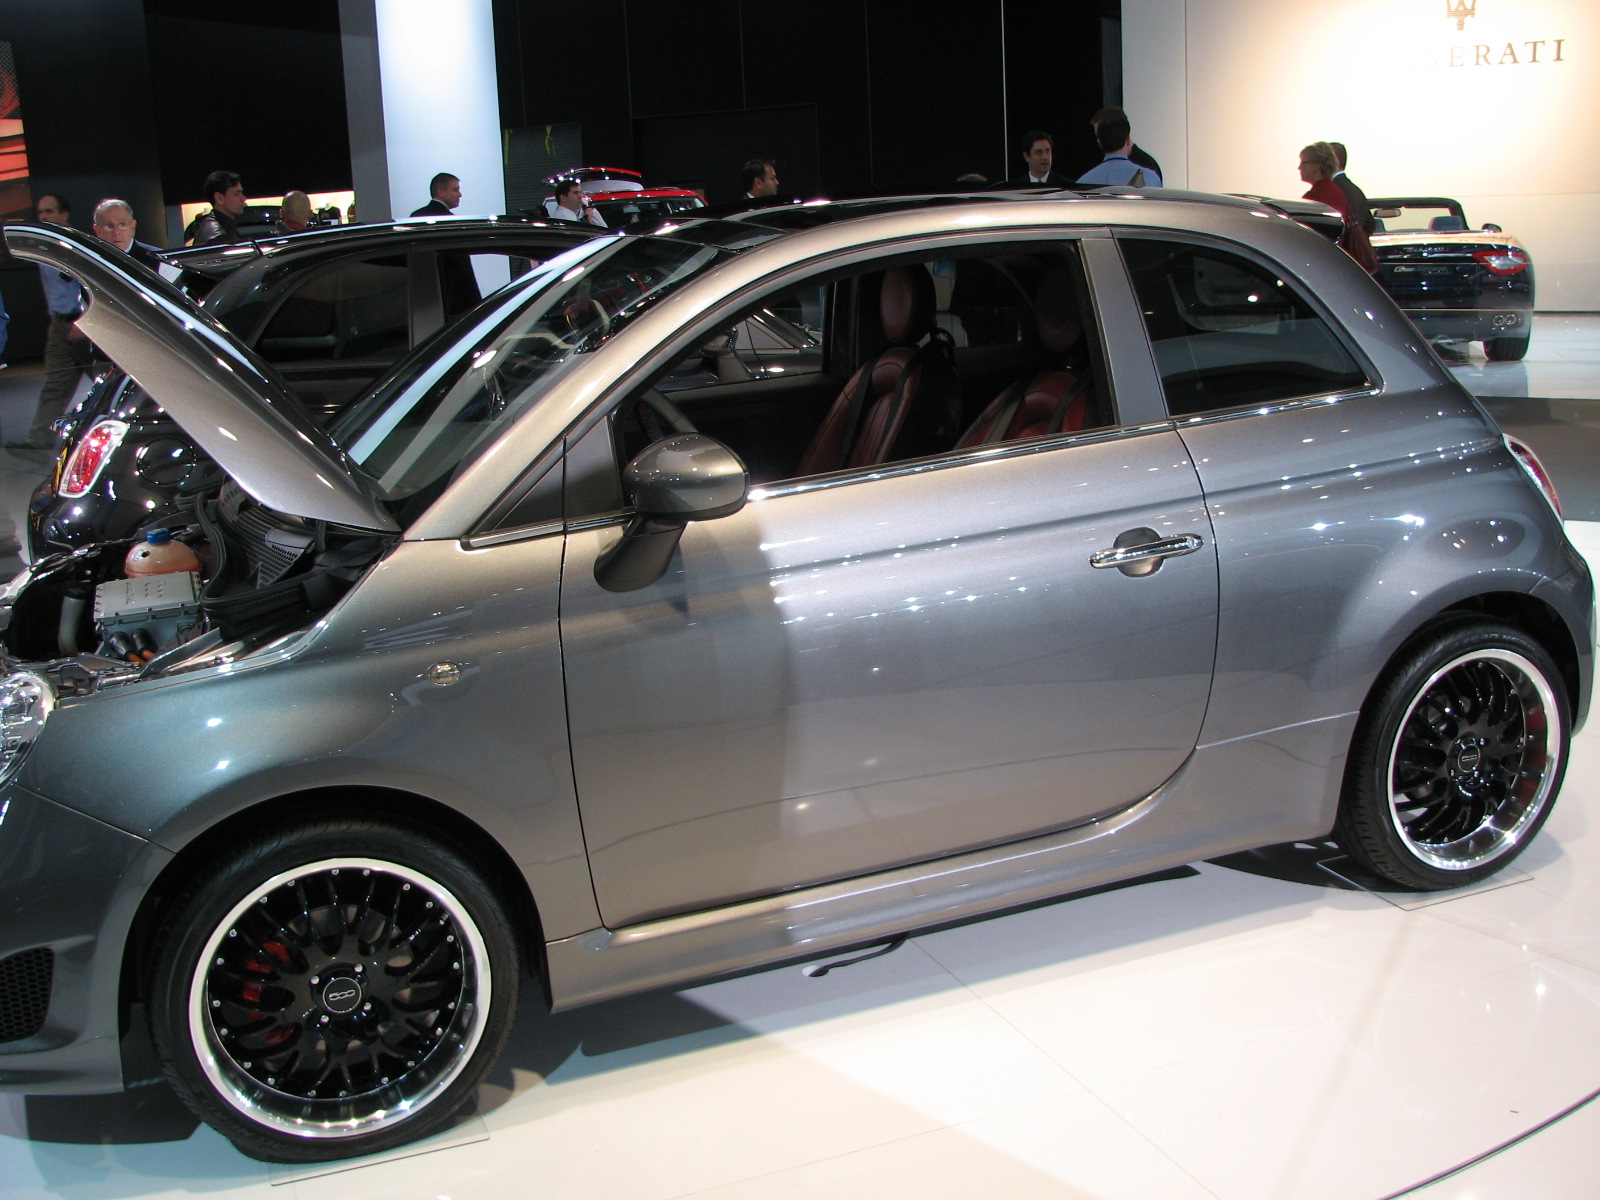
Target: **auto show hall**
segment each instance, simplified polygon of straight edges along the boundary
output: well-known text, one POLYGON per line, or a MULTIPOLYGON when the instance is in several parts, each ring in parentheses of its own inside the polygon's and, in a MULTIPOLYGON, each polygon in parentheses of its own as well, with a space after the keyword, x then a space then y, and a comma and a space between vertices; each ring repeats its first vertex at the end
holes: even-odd
MULTIPOLYGON (((1545 830, 1510 869, 1466 893, 1398 894, 1364 888, 1328 842, 1269 848, 851 954, 550 1017, 528 996, 508 1048, 470 1113, 448 1133, 388 1156, 301 1169, 254 1162, 188 1114, 149 1063, 145 1083, 120 1096, 0 1098, 0 1195, 9 1200, 211 1197, 245 1200, 489 1200, 536 1197, 626 1198, 943 1197, 1277 1200, 1368 1200, 1405 1194, 1428 1200, 1561 1200, 1593 1197, 1600 1123, 1600 901, 1600 727, 1593 722, 1575 739, 1565 790, 1545 830)), ((1595 561, 1600 533, 1600 316, 1540 315, 1526 362, 1486 364, 1479 351, 1446 354, 1455 375, 1544 457, 1564 498, 1571 537, 1595 561)), ((26 423, 38 383, 36 368, 0 373, 0 426, 26 423)), ((6 451, 0 469, 6 512, 19 521, 42 463, 6 451)))

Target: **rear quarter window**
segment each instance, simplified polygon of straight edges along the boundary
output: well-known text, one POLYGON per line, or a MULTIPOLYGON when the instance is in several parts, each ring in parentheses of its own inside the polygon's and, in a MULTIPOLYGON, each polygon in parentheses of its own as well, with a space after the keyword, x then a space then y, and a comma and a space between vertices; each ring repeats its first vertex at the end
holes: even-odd
POLYGON ((365 358, 389 360, 399 357, 408 347, 408 267, 404 255, 392 255, 381 258, 346 262, 317 272, 294 289, 281 303, 260 336, 257 349, 270 363, 296 363, 365 358))
POLYGON ((1185 415, 1221 408, 1314 396, 1360 388, 1368 384, 1367 374, 1329 324, 1291 282, 1262 264, 1225 250, 1163 239, 1128 238, 1118 240, 1143 313, 1170 414, 1185 415))

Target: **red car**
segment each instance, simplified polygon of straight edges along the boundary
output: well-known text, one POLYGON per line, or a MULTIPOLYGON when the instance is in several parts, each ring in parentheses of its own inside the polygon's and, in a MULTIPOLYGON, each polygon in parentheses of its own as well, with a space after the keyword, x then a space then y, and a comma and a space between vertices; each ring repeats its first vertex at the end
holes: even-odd
POLYGON ((560 181, 576 179, 581 183, 584 193, 609 228, 620 228, 643 219, 660 219, 705 207, 705 199, 696 192, 676 187, 646 187, 639 172, 609 167, 578 167, 547 178, 544 182, 552 191, 543 201, 544 215, 553 217, 555 208, 554 187, 560 181))

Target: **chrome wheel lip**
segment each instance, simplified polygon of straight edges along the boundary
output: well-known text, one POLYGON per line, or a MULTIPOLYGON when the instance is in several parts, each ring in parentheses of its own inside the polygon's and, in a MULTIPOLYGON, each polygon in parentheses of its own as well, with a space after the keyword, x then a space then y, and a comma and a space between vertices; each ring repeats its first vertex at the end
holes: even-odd
MULTIPOLYGON (((1563 758, 1564 718, 1546 674, 1521 653, 1501 648, 1488 648, 1459 655, 1437 669, 1413 695, 1397 727, 1389 749, 1386 779, 1390 824, 1410 853, 1429 867, 1452 873, 1466 872, 1504 856, 1507 851, 1518 845, 1551 801, 1563 758), (1453 672, 1471 664, 1489 662, 1509 678, 1518 694, 1531 687, 1544 720, 1544 731, 1537 742, 1546 759, 1533 795, 1523 798, 1501 798, 1490 815, 1470 836, 1439 844, 1422 842, 1413 837, 1400 811, 1403 794, 1397 789, 1399 758, 1407 726, 1432 691, 1453 672), (1509 825, 1482 839, 1483 845, 1472 849, 1473 835, 1482 834, 1507 814, 1512 818, 1509 825)), ((1535 710, 1524 703, 1522 712, 1524 723, 1535 710)), ((1529 734, 1529 749, 1533 748, 1534 735, 1529 734)))
POLYGON ((193 967, 187 1001, 189 1038, 200 1068, 219 1095, 230 1107, 258 1126, 306 1139, 346 1139, 368 1135, 404 1122, 428 1108, 458 1078, 471 1059, 486 1029, 493 991, 492 966, 483 934, 453 892, 420 871, 386 860, 358 857, 336 857, 316 860, 282 872, 251 889, 215 926, 193 967), (457 1012, 456 1047, 448 1067, 431 1076, 415 1094, 405 1094, 400 1080, 386 1090, 400 1094, 393 1104, 344 1119, 319 1119, 293 1116, 269 1106, 276 1098, 300 1108, 308 1102, 273 1091, 245 1072, 222 1048, 210 1017, 208 975, 230 928, 262 898, 294 880, 334 870, 369 870, 388 874, 424 891, 449 914, 465 946, 463 996, 471 1001, 466 1018, 457 1012))

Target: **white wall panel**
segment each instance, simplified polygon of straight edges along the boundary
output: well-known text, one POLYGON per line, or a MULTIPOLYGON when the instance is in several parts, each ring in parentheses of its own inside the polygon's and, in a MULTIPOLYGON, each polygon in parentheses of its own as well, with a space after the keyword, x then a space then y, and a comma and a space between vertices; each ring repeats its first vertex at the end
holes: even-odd
POLYGON ((504 212, 504 193, 491 0, 375 0, 390 191, 395 216, 403 215, 428 201, 428 179, 442 170, 461 178, 463 199, 457 215, 486 215, 504 212))
POLYGON ((1447 195, 1461 200, 1472 223, 1495 222, 1524 238, 1537 265, 1539 309, 1600 310, 1600 158, 1592 150, 1600 141, 1600 5, 1593 0, 1474 0, 1472 14, 1452 19, 1443 0, 1338 0, 1337 4, 1270 0, 1124 0, 1125 99, 1138 141, 1162 161, 1169 185, 1294 197, 1304 192, 1296 171, 1299 149, 1311 140, 1343 140, 1351 152, 1350 173, 1369 194, 1447 195))

